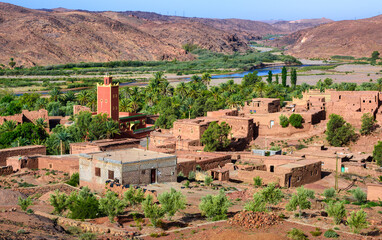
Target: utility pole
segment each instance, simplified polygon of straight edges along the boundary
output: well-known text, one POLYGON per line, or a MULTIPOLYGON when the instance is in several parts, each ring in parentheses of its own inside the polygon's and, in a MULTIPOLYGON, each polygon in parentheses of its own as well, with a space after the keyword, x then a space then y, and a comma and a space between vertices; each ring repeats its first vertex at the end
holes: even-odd
POLYGON ((62 142, 62 140, 60 140, 60 149, 61 155, 63 155, 62 142))
POLYGON ((148 151, 149 149, 149 138, 150 137, 146 136, 147 142, 146 143, 146 147, 148 151))
POLYGON ((338 191, 338 154, 336 157, 336 166, 335 181, 335 190, 338 191))

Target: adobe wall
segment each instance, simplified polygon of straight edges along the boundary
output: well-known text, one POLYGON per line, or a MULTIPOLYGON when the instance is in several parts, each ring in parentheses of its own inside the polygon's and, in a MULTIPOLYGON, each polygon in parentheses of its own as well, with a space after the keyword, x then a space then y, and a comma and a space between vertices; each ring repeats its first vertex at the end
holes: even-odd
POLYGON ((120 139, 118 140, 103 140, 92 142, 88 142, 74 143, 70 144, 70 153, 73 154, 90 153, 108 151, 131 148, 136 148, 140 146, 139 140, 125 139, 127 140, 120 139))
POLYGON ((38 169, 38 156, 30 156, 24 157, 17 156, 8 158, 6 162, 8 166, 12 166, 12 167, 14 171, 18 171, 24 168, 33 169, 38 169))
POLYGON ((6 159, 9 157, 17 156, 36 155, 46 155, 46 147, 42 145, 33 145, 31 146, 26 146, 10 148, 2 149, 0 151, 0 166, 5 166, 6 164, 6 159))
POLYGON ((282 167, 276 168, 276 173, 280 175, 285 174, 285 178, 284 181, 285 185, 283 186, 292 187, 298 187, 307 184, 315 182, 321 179, 321 162, 317 162, 317 163, 307 165, 295 168, 289 169, 283 169, 282 167), (289 183, 289 178, 290 180, 290 186, 289 183))
POLYGON ((249 140, 253 139, 254 133, 254 128, 253 119, 249 118, 237 117, 222 117, 218 123, 225 122, 231 127, 232 138, 246 138, 249 140))
POLYGON ((79 172, 79 157, 77 156, 42 156, 38 157, 38 168, 41 169, 45 169, 43 168, 69 173, 70 175, 74 173, 79 172))
POLYGON ((207 117, 216 118, 218 118, 228 116, 238 116, 238 111, 235 109, 224 109, 222 110, 207 112, 207 117))
POLYGON ((13 173, 13 167, 11 166, 2 166, 4 167, 0 167, 0 176, 2 176, 9 175, 13 173))
POLYGON ((367 186, 367 200, 370 201, 378 201, 382 200, 382 184, 371 184, 367 186))
POLYGON ((255 170, 252 171, 238 170, 238 179, 246 183, 252 184, 254 183, 253 178, 258 176, 262 178, 263 183, 266 184, 275 183, 281 186, 285 186, 285 174, 278 174, 265 171, 255 170))
POLYGON ((200 140, 202 135, 207 128, 208 128, 208 124, 195 124, 188 121, 184 122, 180 120, 174 122, 173 127, 173 136, 177 138, 180 136, 180 139, 200 140))
POLYGON ((294 128, 293 126, 289 125, 288 127, 284 128, 280 125, 279 124, 275 124, 271 129, 269 126, 270 125, 260 125, 259 128, 259 136, 290 136, 294 134, 308 132, 312 130, 312 126, 311 124, 303 123, 303 127, 301 128, 294 128))
POLYGON ((196 171, 196 166, 198 165, 200 166, 202 171, 207 171, 216 168, 220 167, 224 167, 226 163, 231 163, 231 157, 230 155, 226 155, 210 153, 203 153, 205 152, 199 153, 183 152, 177 154, 178 158, 183 158, 183 160, 182 161, 178 161, 177 166, 177 173, 181 172, 186 176, 188 176, 189 172, 194 171, 196 171), (184 156, 187 154, 190 154, 195 157, 191 158, 190 156, 184 156), (185 160, 185 158, 189 158, 189 161, 185 160))
MULTIPOLYGON (((344 165, 346 174, 347 173, 350 173, 355 174, 359 176, 369 176, 377 178, 380 176, 382 176, 382 172, 376 171, 375 169, 371 169, 365 168, 361 166, 353 165, 345 164, 347 165, 344 165)), ((341 168, 338 170, 341 171, 341 168)))

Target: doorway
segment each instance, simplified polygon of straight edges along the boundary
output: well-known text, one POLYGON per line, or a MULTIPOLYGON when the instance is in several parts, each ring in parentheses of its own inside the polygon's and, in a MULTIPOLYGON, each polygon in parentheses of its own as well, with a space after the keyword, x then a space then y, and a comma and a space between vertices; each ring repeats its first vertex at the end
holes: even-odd
POLYGON ((289 176, 288 184, 288 188, 292 187, 291 186, 291 176, 289 176))
POLYGON ((156 169, 151 169, 151 183, 156 183, 156 169))
POLYGON ((274 166, 272 164, 270 167, 270 172, 274 172, 274 166))

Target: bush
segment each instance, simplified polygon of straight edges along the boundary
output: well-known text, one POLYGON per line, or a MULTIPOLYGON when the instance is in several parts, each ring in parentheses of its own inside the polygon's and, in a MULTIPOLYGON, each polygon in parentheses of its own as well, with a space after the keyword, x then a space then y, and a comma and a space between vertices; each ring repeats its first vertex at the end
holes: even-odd
POLYGON ((194 181, 196 177, 196 175, 194 171, 190 171, 188 177, 188 178, 190 181, 194 181))
POLYGON ((279 119, 280 121, 280 125, 284 128, 288 127, 289 125, 289 119, 284 115, 280 115, 279 119))
POLYGON ((108 216, 111 223, 114 222, 114 217, 115 217, 120 214, 123 213, 124 209, 126 206, 124 202, 119 199, 117 194, 115 192, 109 191, 105 194, 105 198, 101 198, 99 201, 99 207, 101 211, 102 211, 108 216))
POLYGON ((166 192, 158 196, 158 199, 160 203, 162 208, 167 215, 169 221, 175 214, 175 213, 181 209, 185 209, 186 205, 186 199, 184 195, 180 192, 177 192, 175 189, 171 188, 170 192, 166 192))
POLYGON ((70 212, 68 216, 73 219, 91 219, 102 216, 102 214, 100 214, 99 208, 99 204, 98 200, 95 195, 91 192, 89 188, 85 187, 78 192, 72 192, 68 198, 68 208, 70 212))
POLYGON ((187 180, 186 181, 184 185, 185 188, 189 188, 190 182, 191 181, 187 180))
POLYGON ((369 113, 364 113, 362 117, 362 123, 361 127, 360 132, 362 135, 368 135, 373 131, 374 127, 376 120, 375 122, 374 116, 369 113))
POLYGON ((288 231, 288 238, 295 240, 306 240, 308 239, 306 235, 305 235, 303 231, 295 228, 291 229, 293 230, 288 231))
POLYGON ((345 206, 343 202, 336 202, 330 201, 327 206, 326 210, 329 216, 334 218, 334 222, 337 226, 338 225, 340 224, 342 220, 346 215, 346 211, 345 206))
POLYGON ((333 230, 330 229, 328 230, 324 233, 324 237, 329 238, 337 238, 340 236, 333 230))
POLYGON ((289 118, 289 122, 293 127, 297 128, 301 128, 302 126, 303 119, 301 115, 299 114, 292 114, 289 118))
POLYGON ((326 199, 330 199, 335 197, 336 193, 335 189, 333 188, 328 188, 330 189, 325 189, 323 193, 323 195, 324 195, 326 199))
POLYGON ((311 202, 307 200, 309 199, 314 199, 314 191, 306 189, 302 186, 298 188, 297 189, 297 193, 292 195, 292 197, 286 206, 286 209, 289 211, 295 211, 298 207, 299 209, 299 217, 303 216, 302 215, 302 210, 306 209, 310 209, 311 205, 311 202))
MULTIPOLYGON (((378 145, 377 143, 374 147, 373 154, 373 158, 376 162, 377 165, 381 167, 382 167, 382 141, 378 141, 378 145)), ((382 177, 380 177, 380 181, 382 182, 382 177)))
POLYGON ((18 204, 24 212, 25 211, 26 211, 28 207, 32 205, 33 203, 33 202, 30 196, 24 199, 20 197, 18 199, 18 204))
POLYGON ((316 228, 315 231, 313 231, 309 232, 313 235, 312 236, 316 237, 321 235, 322 233, 321 229, 320 228, 316 228))
POLYGON ((23 229, 19 229, 19 231, 18 229, 16 233, 19 234, 25 234, 28 232, 23 229))
POLYGON ((275 205, 279 203, 283 198, 284 197, 282 192, 280 189, 276 188, 276 184, 272 183, 265 188, 260 191, 260 193, 264 200, 268 205, 269 211, 271 207, 271 205, 275 205))
POLYGON ((367 220, 366 222, 367 214, 362 210, 360 210, 356 212, 354 211, 353 210, 350 216, 349 216, 347 220, 348 224, 354 233, 359 233, 362 229, 367 227, 367 220))
POLYGON ((353 196, 357 201, 357 203, 363 203, 367 201, 367 194, 364 192, 359 187, 357 188, 353 191, 353 196))
POLYGON ((204 146, 204 151, 208 152, 212 152, 217 150, 221 150, 227 147, 228 147, 231 142, 231 141, 228 137, 231 131, 231 128, 227 123, 223 122, 220 125, 216 122, 212 122, 204 132, 201 138, 201 142, 204 146))
POLYGON ((258 176, 257 176, 253 178, 254 184, 256 187, 261 187, 262 185, 262 178, 258 176))
POLYGON ((146 199, 142 202, 142 208, 144 212, 145 217, 150 219, 151 224, 155 227, 157 227, 160 219, 163 218, 163 217, 165 214, 164 210, 159 206, 153 202, 153 197, 150 195, 148 195, 146 199))
POLYGON ((79 184, 79 173, 73 173, 69 180, 66 182, 67 184, 73 186, 73 187, 77 187, 79 184))
POLYGON ((207 195, 203 197, 202 197, 200 205, 199 203, 199 208, 204 216, 213 221, 216 221, 226 219, 227 217, 228 208, 231 206, 231 203, 226 196, 224 192, 224 190, 221 190, 218 195, 212 196, 214 195, 207 195))
POLYGON ((29 214, 33 214, 34 213, 33 209, 27 209, 26 213, 29 214))
POLYGON ((266 210, 266 203, 264 200, 263 196, 259 193, 255 193, 253 196, 253 200, 247 203, 244 207, 244 209, 248 211, 259 212, 265 212, 266 210))
POLYGON ((84 233, 79 236, 79 240, 95 240, 97 238, 96 234, 92 233, 84 233))
POLYGON ((68 201, 68 196, 64 193, 60 194, 59 189, 55 190, 55 193, 50 195, 50 199, 49 200, 52 207, 53 205, 54 209, 54 213, 59 215, 63 214, 61 213, 66 210, 68 206, 69 202, 68 201))
POLYGON ((206 186, 210 186, 213 181, 212 177, 210 176, 206 176, 204 182, 206 186))
POLYGON ((326 133, 327 139, 330 145, 338 147, 340 147, 348 144, 356 139, 356 135, 352 126, 348 123, 340 116, 336 114, 331 114, 329 117, 330 119, 327 124, 327 128, 326 133))
POLYGON ((125 203, 129 205, 134 207, 135 206, 143 202, 144 200, 145 199, 143 190, 141 188, 137 189, 130 187, 124 194, 124 199, 125 203))

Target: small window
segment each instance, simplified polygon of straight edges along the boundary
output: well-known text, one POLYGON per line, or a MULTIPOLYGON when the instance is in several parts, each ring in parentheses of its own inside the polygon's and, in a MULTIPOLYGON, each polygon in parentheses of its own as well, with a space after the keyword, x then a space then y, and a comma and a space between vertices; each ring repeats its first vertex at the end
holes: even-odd
POLYGON ((146 174, 145 170, 142 170, 141 173, 142 175, 146 174))
POLYGON ((194 132, 192 127, 191 129, 191 133, 193 133, 194 132))
POLYGON ((52 164, 49 164, 49 168, 52 169, 53 168, 52 164))
POLYGON ((180 129, 179 127, 178 132, 181 132, 181 128, 180 129))
POLYGON ((341 95, 339 95, 339 99, 341 99, 341 95))
POLYGON ((274 172, 274 166, 272 164, 270 167, 270 172, 274 172))
POLYGON ((105 103, 107 103, 107 99, 106 98, 105 103))
POLYGON ((100 177, 101 176, 101 172, 100 168, 96 167, 95 170, 95 176, 100 177))
POLYGON ((114 179, 114 171, 109 170, 108 173, 108 179, 114 179))

